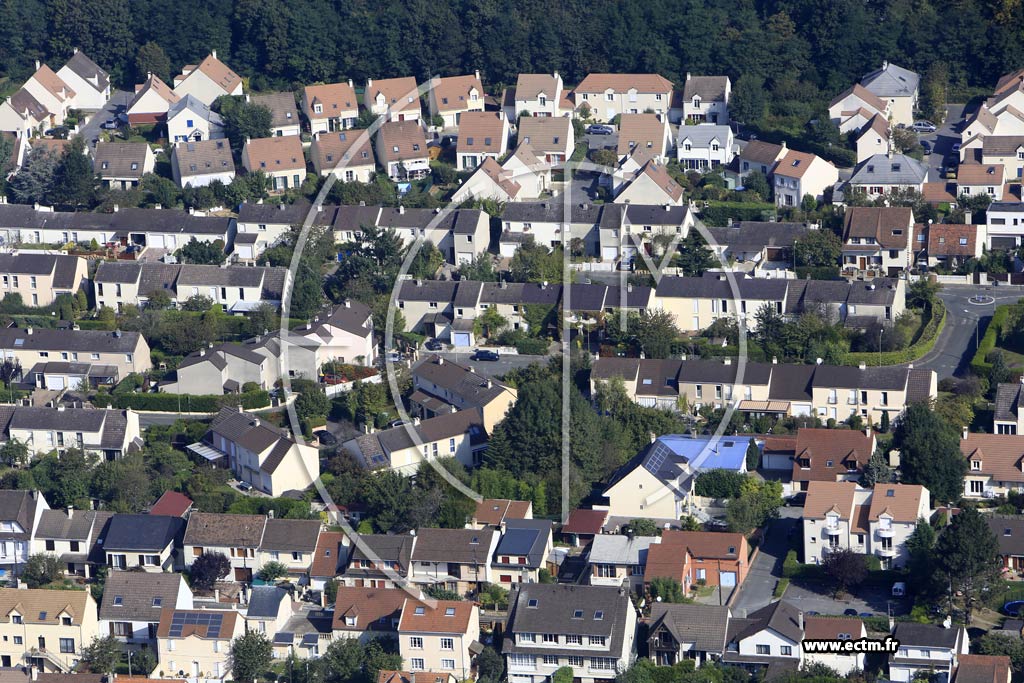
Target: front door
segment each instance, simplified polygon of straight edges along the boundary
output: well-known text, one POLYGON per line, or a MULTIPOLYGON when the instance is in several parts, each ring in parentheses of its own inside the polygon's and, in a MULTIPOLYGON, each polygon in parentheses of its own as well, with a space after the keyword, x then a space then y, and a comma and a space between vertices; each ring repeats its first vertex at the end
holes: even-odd
POLYGON ((861 256, 860 258, 859 256, 859 269, 864 270, 866 269, 866 257, 861 256))
POLYGON ((252 581, 252 568, 237 568, 234 570, 235 582, 246 582, 248 583, 252 581))

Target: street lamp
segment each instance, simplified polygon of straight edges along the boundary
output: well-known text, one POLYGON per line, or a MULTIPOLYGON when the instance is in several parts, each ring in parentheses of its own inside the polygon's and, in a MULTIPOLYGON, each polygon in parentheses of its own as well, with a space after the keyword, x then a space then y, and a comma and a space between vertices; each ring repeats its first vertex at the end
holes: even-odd
POLYGON ((132 677, 132 670, 131 665, 132 657, 135 653, 128 647, 127 653, 128 675, 130 677, 132 677))

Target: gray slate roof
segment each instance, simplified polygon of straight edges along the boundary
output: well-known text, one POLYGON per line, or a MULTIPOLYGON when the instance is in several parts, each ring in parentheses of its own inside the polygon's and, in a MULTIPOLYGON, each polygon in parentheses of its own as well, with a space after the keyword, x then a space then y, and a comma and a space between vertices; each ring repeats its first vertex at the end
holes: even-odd
POLYGON ((531 569, 538 569, 544 566, 546 559, 546 544, 551 535, 552 527, 552 522, 548 520, 535 519, 507 520, 494 554, 494 567, 525 567, 531 569), (527 565, 511 564, 503 564, 500 560, 500 556, 527 556, 527 565))
MULTIPOLYGON (((724 653, 729 621, 729 608, 720 606, 700 604, 676 604, 654 603, 652 607, 649 633, 654 634, 663 626, 669 631, 679 644, 692 644, 693 649, 701 652, 716 653, 724 653)), ((602 537, 598 535, 595 540, 602 537)))
POLYGON ((462 366, 434 355, 413 368, 414 377, 422 377, 437 386, 448 389, 451 394, 461 397, 466 404, 476 407, 484 407, 506 390, 507 386, 497 380, 485 378, 462 366))
POLYGON ((96 511, 72 510, 70 518, 66 509, 49 509, 42 512, 36 534, 36 538, 51 540, 72 540, 84 542, 88 542, 96 517, 96 511))
POLYGON ((961 628, 944 628, 938 625, 909 622, 898 622, 893 635, 900 642, 901 646, 923 646, 933 648, 944 648, 951 649, 957 646, 961 633, 961 628))
POLYGON ((695 148, 704 148, 709 147, 712 141, 717 140, 724 148, 727 144, 730 136, 730 128, 726 125, 704 124, 693 126, 680 126, 678 136, 678 140, 681 144, 688 139, 695 148))
POLYGON ((133 353, 141 336, 138 332, 113 332, 88 330, 29 328, 0 328, 0 349, 16 350, 87 352, 112 353, 133 353), (28 329, 33 329, 30 335, 28 329))
POLYGON ((800 626, 800 609, 785 601, 777 601, 749 614, 747 618, 732 620, 729 626, 728 642, 737 642, 766 629, 770 629, 797 643, 802 642, 803 632, 800 626))
POLYGON ((126 178, 139 179, 145 174, 145 162, 149 148, 148 143, 114 142, 98 142, 93 151, 95 173, 102 178, 126 178))
POLYGON ((709 227, 708 230, 715 242, 719 245, 724 245, 734 251, 753 251, 762 249, 766 247, 790 247, 809 232, 810 228, 805 223, 781 223, 744 221, 728 227, 709 227))
POLYGON ((282 601, 288 599, 288 592, 280 586, 252 586, 250 594, 246 617, 252 619, 277 619, 282 601))
POLYGON ((1019 414, 1021 395, 1021 391, 1024 385, 1017 383, 1000 383, 997 387, 994 416, 994 420, 1015 422, 1019 414))
POLYGON ((300 520, 271 518, 267 519, 260 548, 265 551, 297 552, 314 553, 321 528, 320 520, 300 520))
POLYGON ((175 144, 171 153, 177 160, 178 171, 183 179, 195 175, 218 173, 234 172, 235 168, 230 147, 227 140, 221 139, 212 139, 195 142, 180 142, 175 144))
POLYGON ((884 62, 883 67, 869 73, 863 77, 861 83, 868 91, 882 98, 897 97, 908 97, 913 95, 918 89, 920 78, 917 73, 888 62, 884 62))
POLYGON ((110 520, 102 544, 105 551, 147 551, 160 552, 180 538, 186 523, 181 517, 141 514, 115 514, 110 520))
POLYGON ((545 654, 564 654, 576 656, 581 652, 578 648, 552 648, 548 646, 530 647, 515 643, 515 633, 552 633, 589 636, 605 636, 607 652, 617 653, 621 650, 629 610, 634 609, 627 593, 616 587, 571 585, 567 584, 515 584, 511 591, 508 624, 502 646, 502 653, 545 654))
POLYGON ((422 528, 418 530, 411 557, 412 561, 447 562, 482 565, 487 562, 492 540, 497 531, 493 529, 483 529, 479 530, 467 529, 422 528))
POLYGON ((271 127, 278 127, 299 124, 299 119, 295 96, 292 92, 272 92, 274 93, 253 94, 248 98, 252 104, 263 106, 270 110, 272 116, 271 127))
POLYGON ((10 204, 0 204, 0 227, 29 229, 42 228, 68 230, 107 230, 115 232, 164 233, 216 235, 226 239, 236 219, 230 217, 193 215, 185 211, 169 209, 122 208, 111 213, 38 211, 30 206, 10 204))
POLYGON ((858 164, 855 168, 849 182, 853 185, 917 185, 926 181, 928 177, 928 166, 905 154, 894 154, 890 157, 884 154, 875 154, 858 164))
POLYGON ((76 50, 72 56, 64 65, 77 75, 91 84, 95 84, 95 88, 99 93, 104 91, 110 86, 109 74, 100 67, 80 50, 76 50))
POLYGON ((15 521, 25 531, 21 532, 0 532, 0 540, 28 540, 31 536, 37 506, 40 499, 38 491, 7 490, 0 490, 0 521, 15 521))

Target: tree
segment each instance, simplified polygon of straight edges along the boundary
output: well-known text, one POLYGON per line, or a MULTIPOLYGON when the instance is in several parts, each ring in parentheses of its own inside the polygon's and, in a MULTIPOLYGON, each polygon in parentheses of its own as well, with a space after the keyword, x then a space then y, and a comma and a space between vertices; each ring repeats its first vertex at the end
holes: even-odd
POLYGON ((981 513, 975 507, 964 507, 952 520, 951 524, 944 529, 936 544, 935 553, 938 568, 948 580, 953 588, 963 594, 966 616, 966 623, 970 623, 970 616, 976 602, 998 580, 1001 564, 999 556, 998 541, 981 513))
POLYGON ((867 559, 864 555, 858 554, 847 548, 831 551, 823 557, 824 572, 833 582, 835 587, 834 596, 837 597, 849 588, 854 587, 862 583, 867 576, 868 568, 867 559))
POLYGON ((260 568, 257 573, 258 578, 265 582, 270 583, 288 575, 288 569, 283 563, 276 561, 269 561, 260 568))
POLYGON ((771 186, 764 174, 757 170, 749 172, 744 178, 743 183, 743 187, 745 191, 757 194, 760 199, 764 201, 770 201, 772 197, 771 190, 771 186))
POLYGON ((878 484, 883 484, 892 482, 893 478, 893 470, 889 465, 885 455, 880 448, 873 452, 865 466, 861 480, 862 485, 866 487, 871 488, 878 484))
POLYGON ((630 330, 646 357, 651 358, 667 358, 671 355, 674 342, 680 337, 681 333, 675 322, 675 316, 667 311, 657 310, 629 316, 630 330))
POLYGON ((272 113, 266 106, 245 101, 242 97, 234 96, 220 96, 214 103, 212 108, 219 112, 224 122, 225 133, 234 149, 241 149, 247 139, 254 139, 267 138, 271 136, 272 113))
POLYGON ((935 547, 937 539, 936 531, 926 519, 919 517, 914 532, 907 538, 906 547, 909 557, 907 568, 911 579, 910 584, 913 588, 915 593, 927 595, 932 584, 935 571, 935 547))
POLYGON ((813 267, 837 266, 842 252, 842 242, 835 233, 827 229, 820 229, 809 231, 795 243, 795 249, 796 266, 813 267))
POLYGON ((556 670, 551 677, 552 683, 572 683, 574 679, 574 671, 571 667, 563 666, 556 670))
POLYGON ((753 478, 747 478, 742 485, 740 496, 729 501, 726 510, 726 518, 731 531, 743 533, 748 533, 754 529, 762 526, 772 519, 778 516, 778 509, 782 504, 782 485, 776 481, 759 481, 753 478))
POLYGON ((617 167, 619 158, 617 153, 613 150, 607 149, 598 149, 590 152, 590 156, 593 163, 602 166, 608 167, 609 169, 613 169, 617 167))
POLYGON ((990 355, 991 361, 991 366, 989 370, 989 382, 991 387, 995 387, 1002 383, 1006 383, 1010 381, 1012 377, 1010 369, 1006 363, 1004 355, 999 349, 990 355))
POLYGON ((494 259, 488 252, 484 251, 476 255, 472 261, 462 263, 459 267, 458 271, 460 279, 462 279, 485 282, 498 282, 498 274, 495 268, 494 259))
POLYGON ((227 257, 224 251, 225 246, 223 241, 218 239, 211 242, 200 241, 193 237, 190 241, 180 248, 177 253, 178 258, 186 263, 204 265, 222 265, 227 257))
POLYGON ((120 662, 124 649, 122 644, 115 636, 111 635, 100 638, 95 636, 89 645, 83 647, 79 658, 80 665, 92 673, 103 674, 113 673, 120 662))
POLYGON ((213 299, 207 296, 197 294, 191 296, 182 303, 181 310, 192 312, 201 312, 209 310, 213 306, 214 302, 213 299))
POLYGON ((91 207, 95 202, 96 181, 90 159, 86 154, 84 137, 78 136, 73 139, 62 154, 54 175, 53 196, 53 202, 74 207, 91 207))
POLYGON ((228 576, 231 570, 230 560, 224 554, 217 552, 206 552, 195 560, 191 567, 191 582, 194 587, 201 590, 212 590, 216 582, 228 576))
POLYGON ((502 329, 509 325, 507 319, 499 313, 496 306, 490 305, 474 322, 474 331, 488 338, 493 337, 500 333, 502 329))
POLYGON ((967 469, 967 462, 959 450, 959 426, 945 423, 924 402, 910 405, 897 421, 893 434, 893 447, 901 452, 900 469, 904 483, 920 484, 930 491, 933 501, 943 502, 956 501, 962 496, 964 475, 967 469))
POLYGON ((755 472, 760 463, 761 451, 753 437, 749 442, 745 455, 746 466, 747 472, 755 472))
MULTIPOLYGON (((331 401, 320 386, 310 381, 302 386, 301 392, 295 402, 296 413, 299 418, 306 421, 313 419, 326 417, 331 409, 331 401)), ((298 390, 293 381, 293 389, 298 390)))
POLYGON ((63 577, 63 565, 57 556, 44 553, 36 553, 28 557, 20 578, 31 588, 38 588, 54 582, 63 577))
POLYGON ((949 72, 947 64, 942 61, 934 61, 925 71, 920 86, 920 99, 919 106, 924 116, 937 125, 941 125, 946 115, 947 94, 949 81, 949 72))
POLYGON ((19 359, 15 358, 5 358, 0 363, 0 381, 9 386, 12 382, 22 378, 22 367, 19 359))
POLYGON ((166 82, 170 82, 171 74, 171 61, 161 46, 155 42, 151 41, 139 47, 135 59, 135 81, 140 83, 146 80, 147 76, 151 73, 166 82))
POLYGON ((719 265, 719 261, 708 247, 706 241, 700 231, 696 229, 691 229, 688 234, 679 244, 679 253, 674 260, 674 264, 681 270, 681 275, 691 277, 700 277, 708 270, 719 265))
POLYGON ((51 194, 56 170, 60 159, 44 146, 29 152, 23 168, 7 183, 12 198, 15 202, 25 204, 46 203, 51 194))
POLYGON ((679 521, 679 526, 682 531, 703 531, 704 529, 703 524, 695 517, 691 515, 682 515, 679 521))
POLYGON ((668 577, 655 577, 649 583, 649 592, 656 601, 659 597, 661 602, 670 603, 681 603, 688 602, 684 589, 678 580, 668 577))
POLYGON ((460 601, 464 598, 457 592, 446 588, 441 584, 434 584, 427 587, 424 592, 429 597, 435 600, 448 601, 460 601))
POLYGON ((1005 635, 993 633, 987 633, 981 637, 977 644, 979 654, 994 656, 1008 656, 1011 661, 1013 671, 1021 671, 1024 667, 1024 640, 1014 635, 1005 635))
POLYGON ((31 457, 31 453, 27 443, 12 437, 0 447, 0 463, 10 467, 22 467, 28 464, 31 457))
POLYGON ((485 646, 477 657, 476 662, 478 673, 478 680, 482 683, 497 683, 501 680, 504 673, 504 659, 492 646, 485 646))
POLYGON ((715 468, 701 471, 697 476, 695 483, 695 495, 713 498, 738 498, 741 494, 743 485, 747 478, 744 474, 724 469, 715 468))
POLYGON ((632 519, 626 528, 632 535, 651 537, 660 535, 660 530, 656 522, 650 519, 644 518, 632 519))
POLYGON ((942 284, 927 277, 923 277, 909 284, 906 295, 906 304, 914 308, 930 310, 936 300, 942 284))
POLYGON ((729 104, 730 115, 734 120, 750 125, 755 124, 763 118, 768 108, 768 96, 766 92, 764 78, 749 72, 744 71, 735 84, 729 104))
POLYGON ((264 634, 257 631, 250 631, 232 641, 230 650, 229 661, 234 681, 252 681, 262 677, 271 665, 273 654, 273 649, 270 641, 264 634))

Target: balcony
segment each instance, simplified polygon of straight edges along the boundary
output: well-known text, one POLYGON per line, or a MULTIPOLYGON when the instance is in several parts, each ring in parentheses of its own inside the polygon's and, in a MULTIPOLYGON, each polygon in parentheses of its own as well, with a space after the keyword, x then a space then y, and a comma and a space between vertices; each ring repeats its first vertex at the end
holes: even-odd
POLYGON ((837 525, 834 526, 826 526, 825 531, 826 535, 831 536, 840 536, 840 527, 837 525))
POLYGON ((876 548, 875 553, 880 557, 888 557, 886 558, 894 557, 896 553, 895 547, 891 546, 887 547, 882 547, 876 548))
POLYGON ((883 538, 894 538, 894 529, 890 527, 888 528, 878 528, 877 533, 878 537, 883 538))

